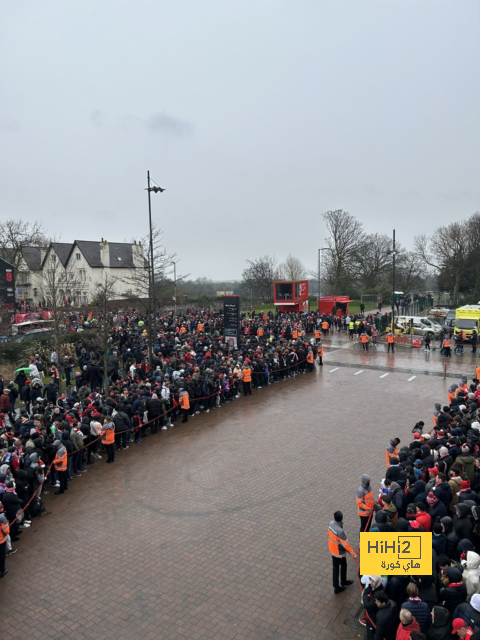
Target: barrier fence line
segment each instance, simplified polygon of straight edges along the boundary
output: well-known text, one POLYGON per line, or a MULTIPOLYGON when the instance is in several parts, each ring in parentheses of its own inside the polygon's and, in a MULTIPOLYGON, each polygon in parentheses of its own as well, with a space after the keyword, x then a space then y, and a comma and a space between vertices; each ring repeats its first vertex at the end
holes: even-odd
MULTIPOLYGON (((10 524, 11 527, 25 511, 36 496, 40 497, 42 488, 44 484, 47 480, 54 463, 52 460, 45 474, 44 479, 25 506, 17 514, 14 520, 10 524)), ((115 431, 115 435, 128 432, 134 431, 145 428, 150 424, 162 418, 181 405, 178 403, 162 414, 150 420, 138 427, 130 427, 121 431, 115 431)), ((82 447, 70 453, 67 452, 67 457, 76 454, 80 451, 82 451, 103 438, 104 434, 103 432, 99 436, 82 447)), ((216 391, 210 395, 192 399, 192 401, 196 402, 217 396, 220 392, 216 391)), ((281 371, 295 367, 308 360, 305 359, 293 365, 277 371, 281 371)), ((264 372, 251 372, 255 373, 264 375, 264 372)), ((19 439, 14 436, 8 436, 14 439, 19 439)), ((243 380, 239 379, 240 383, 243 380)))
MULTIPOLYGON (((357 558, 354 558, 359 586, 360 590, 360 594, 362 595, 364 589, 361 582, 360 575, 359 564, 358 566, 357 558)), ((365 616, 372 624, 374 629, 376 629, 376 625, 366 610, 365 611, 365 616)), ((368 531, 373 514, 373 511, 369 517, 365 531, 368 531)), ((360 550, 360 543, 356 551, 357 557, 360 550)), ((363 605, 363 600, 362 603, 363 605)))

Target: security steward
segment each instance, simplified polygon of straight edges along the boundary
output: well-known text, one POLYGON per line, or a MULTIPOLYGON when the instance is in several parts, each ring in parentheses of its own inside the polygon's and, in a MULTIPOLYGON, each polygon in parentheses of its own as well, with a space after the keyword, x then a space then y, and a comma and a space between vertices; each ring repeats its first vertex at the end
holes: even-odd
POLYGON ((394 353, 394 349, 395 339, 394 334, 390 331, 387 335, 387 342, 388 346, 387 353, 391 352, 390 351, 391 348, 392 352, 393 353, 394 353))
POLYGON ((353 339, 355 324, 353 320, 349 322, 349 339, 353 339))
POLYGON ((368 337, 366 333, 364 331, 361 336, 362 345, 362 349, 368 351, 368 337))
POLYGON ((60 441, 54 441, 54 446, 57 450, 53 463, 60 485, 59 491, 53 492, 56 494, 62 494, 68 489, 67 482, 67 451, 60 441))
POLYGON ((443 345, 444 353, 446 357, 451 357, 451 341, 450 336, 444 338, 443 345))
POLYGON ((360 532, 366 531, 372 519, 374 511, 374 502, 372 490, 370 485, 371 479, 369 475, 363 474, 361 480, 361 485, 358 490, 356 500, 358 517, 360 517, 360 532))
POLYGON ((317 328, 314 332, 315 340, 315 344, 317 344, 320 339, 320 332, 317 328))
POLYGON ((326 336, 329 329, 329 325, 328 321, 324 320, 322 323, 322 329, 324 336, 326 336))
POLYGON ((386 465, 388 469, 391 465, 391 457, 399 458, 399 453, 398 446, 400 443, 400 439, 397 437, 391 440, 387 446, 386 451, 386 465))
POLYGON ((314 356, 312 351, 310 349, 307 355, 307 367, 309 372, 313 371, 314 356))
POLYGON ((105 447, 107 454, 107 463, 113 463, 115 456, 114 446, 115 436, 115 426, 113 422, 110 417, 107 417, 104 422, 102 429, 103 436, 102 439, 102 443, 105 447))
POLYGON ((317 346, 318 365, 323 366, 323 346, 321 342, 320 340, 320 342, 317 346))
POLYGON ((347 580, 347 567, 346 552, 350 553, 355 559, 357 556, 351 546, 343 529, 343 515, 341 511, 334 512, 334 519, 329 523, 328 532, 328 538, 329 550, 332 556, 333 572, 333 584, 335 595, 345 590, 345 587, 353 584, 353 580, 347 580), (340 582, 339 579, 339 569, 340 571, 340 582))
POLYGON ((179 390, 179 401, 180 407, 182 414, 182 423, 188 423, 188 417, 190 406, 189 399, 189 395, 187 391, 182 387, 179 390))
POLYGON ((251 369, 247 366, 245 366, 242 370, 242 380, 243 386, 244 396, 251 395, 251 379, 252 381, 251 373, 251 369))

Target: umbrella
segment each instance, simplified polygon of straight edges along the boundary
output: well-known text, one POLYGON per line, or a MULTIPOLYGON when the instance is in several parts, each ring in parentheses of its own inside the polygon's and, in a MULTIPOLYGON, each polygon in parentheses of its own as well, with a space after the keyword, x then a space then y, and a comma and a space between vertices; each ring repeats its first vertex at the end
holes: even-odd
POLYGON ((33 370, 29 367, 24 367, 17 369, 15 372, 15 374, 17 374, 23 371, 25 373, 29 373, 33 370))

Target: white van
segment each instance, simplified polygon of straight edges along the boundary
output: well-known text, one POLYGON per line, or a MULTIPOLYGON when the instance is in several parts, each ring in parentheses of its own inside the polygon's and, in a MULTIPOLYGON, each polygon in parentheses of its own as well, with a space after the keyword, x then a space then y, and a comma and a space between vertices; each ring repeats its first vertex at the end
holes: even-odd
POLYGON ((425 317, 401 316, 396 316, 395 321, 397 328, 401 328, 402 326, 406 326, 406 333, 410 333, 410 323, 413 328, 413 334, 423 336, 428 333, 433 337, 437 337, 441 331, 441 326, 425 317))

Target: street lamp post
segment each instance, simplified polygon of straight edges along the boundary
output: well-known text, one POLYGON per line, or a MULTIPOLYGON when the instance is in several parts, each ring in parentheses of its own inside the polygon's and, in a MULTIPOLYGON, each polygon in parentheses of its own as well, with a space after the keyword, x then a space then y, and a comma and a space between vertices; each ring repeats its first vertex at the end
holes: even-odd
POLYGON ((172 262, 174 269, 174 314, 176 318, 177 308, 177 288, 176 269, 176 261, 172 261, 172 262))
POLYGON ((395 296, 395 259, 396 255, 395 244, 395 230, 393 230, 393 240, 392 263, 392 331, 394 327, 394 316, 395 296))
POLYGON ((319 248, 318 251, 318 281, 319 299, 321 296, 321 252, 329 249, 329 247, 325 247, 323 248, 319 248))
POLYGON ((148 197, 149 219, 149 232, 150 254, 150 287, 151 287, 150 291, 151 317, 149 320, 149 326, 151 326, 150 333, 149 362, 151 371, 152 368, 153 334, 155 330, 156 321, 155 300, 155 286, 154 263, 153 238, 153 233, 151 207, 151 192, 157 193, 161 193, 166 190, 156 185, 152 187, 151 184, 150 174, 147 170, 147 187, 148 197))

